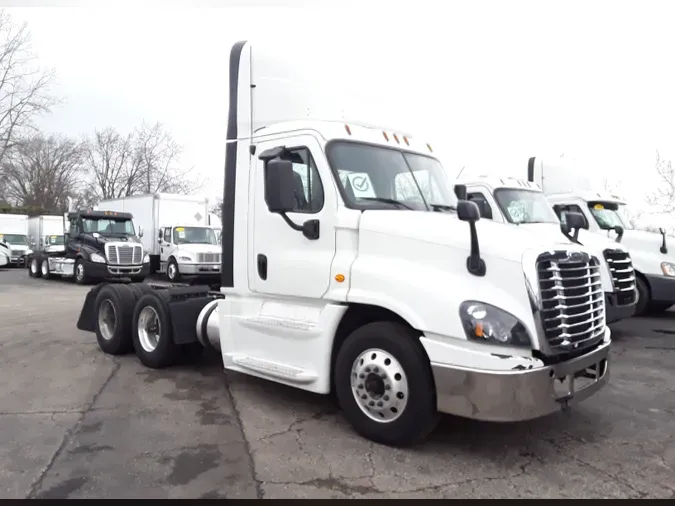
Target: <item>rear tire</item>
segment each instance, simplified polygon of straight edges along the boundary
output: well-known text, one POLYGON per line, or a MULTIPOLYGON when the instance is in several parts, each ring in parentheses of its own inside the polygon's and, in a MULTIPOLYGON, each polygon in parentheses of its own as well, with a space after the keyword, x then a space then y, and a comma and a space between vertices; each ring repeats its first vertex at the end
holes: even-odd
POLYGON ((132 326, 132 339, 134 348, 139 359, 145 366, 155 369, 165 368, 173 364, 180 348, 174 343, 170 315, 168 309, 159 293, 147 293, 141 297, 135 305, 132 326))
POLYGON ((121 355, 130 352, 133 348, 131 336, 131 324, 134 306, 134 299, 130 291, 125 285, 107 284, 98 293, 95 303, 96 318, 95 327, 95 332, 100 349, 105 353, 112 355, 121 355))
POLYGON ((415 332, 402 324, 391 322, 374 322, 359 328, 349 335, 339 350, 334 369, 335 388, 338 400, 345 416, 359 434, 375 442, 395 446, 407 446, 421 442, 433 431, 440 417, 436 409, 435 387, 429 360, 415 332))
POLYGON ((40 264, 37 257, 32 257, 28 268, 29 276, 33 278, 40 278, 41 276, 40 268, 40 264))
POLYGON ((49 263, 47 258, 43 258, 42 261, 40 265, 40 272, 43 279, 49 279, 51 276, 49 267, 49 263))
POLYGON ((634 316, 643 316, 646 314, 650 301, 650 291, 648 286, 646 282, 640 277, 636 275, 637 299, 638 299, 635 308, 634 316))

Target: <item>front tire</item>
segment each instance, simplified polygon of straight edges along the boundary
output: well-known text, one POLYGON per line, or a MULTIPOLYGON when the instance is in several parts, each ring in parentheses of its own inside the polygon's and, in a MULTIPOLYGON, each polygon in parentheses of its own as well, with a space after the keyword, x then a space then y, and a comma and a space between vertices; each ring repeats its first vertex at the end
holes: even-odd
POLYGON ((159 293, 147 293, 141 297, 135 305, 132 326, 132 339, 135 352, 139 359, 145 366, 155 369, 165 368, 173 364, 176 358, 179 348, 173 340, 171 321, 168 309, 159 293))
POLYGON ((179 282, 181 278, 180 272, 176 260, 172 258, 169 262, 167 268, 167 278, 172 282, 179 282))
POLYGON ((374 322, 359 328, 349 335, 339 350, 334 369, 335 388, 338 400, 345 416, 359 434, 378 443, 394 446, 407 446, 421 442, 433 431, 440 417, 436 409, 435 385, 428 358, 419 341, 417 333, 402 324, 391 322, 374 322))
POLYGON ((75 264, 74 269, 74 275, 75 283, 79 285, 85 285, 90 283, 90 279, 87 275, 85 268, 84 263, 82 259, 78 259, 75 264))
POLYGON ((648 286, 646 282, 640 277, 636 277, 637 297, 637 303, 636 303, 634 316, 643 316, 646 314, 650 301, 650 291, 648 286))

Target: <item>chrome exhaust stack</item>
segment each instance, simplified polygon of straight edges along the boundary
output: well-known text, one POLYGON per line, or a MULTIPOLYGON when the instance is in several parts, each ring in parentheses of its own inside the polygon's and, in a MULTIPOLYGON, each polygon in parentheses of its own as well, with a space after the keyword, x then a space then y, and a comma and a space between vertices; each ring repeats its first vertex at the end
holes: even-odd
POLYGON ((219 326, 218 303, 221 299, 215 299, 207 304, 201 311, 197 319, 196 328, 196 333, 199 341, 205 349, 221 352, 219 333, 219 326))

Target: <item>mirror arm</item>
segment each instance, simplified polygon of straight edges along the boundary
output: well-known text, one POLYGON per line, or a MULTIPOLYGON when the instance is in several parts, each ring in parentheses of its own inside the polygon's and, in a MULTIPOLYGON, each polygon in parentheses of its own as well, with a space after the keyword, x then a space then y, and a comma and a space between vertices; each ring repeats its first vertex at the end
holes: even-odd
POLYGON ((285 212, 278 212, 278 213, 291 228, 296 231, 302 231, 303 227, 294 223, 287 215, 285 212))
POLYGON ((668 253, 668 249, 666 243, 666 230, 660 227, 660 231, 662 235, 662 244, 660 248, 660 252, 663 254, 667 254, 668 253))
POLYGON ((303 225, 298 225, 289 218, 285 212, 277 212, 292 229, 299 232, 302 232, 305 237, 310 240, 314 240, 318 239, 320 235, 319 230, 319 220, 310 220, 306 221, 303 225))
POLYGON ((573 229, 573 234, 569 234, 569 228, 565 226, 565 225, 561 223, 561 230, 562 232, 568 239, 577 244, 581 244, 578 239, 579 232, 578 228, 573 229))
POLYGON ((472 274, 481 277, 486 275, 486 263, 480 256, 479 240, 478 239, 475 221, 469 221, 470 233, 470 238, 471 246, 470 255, 467 259, 467 270, 472 274))

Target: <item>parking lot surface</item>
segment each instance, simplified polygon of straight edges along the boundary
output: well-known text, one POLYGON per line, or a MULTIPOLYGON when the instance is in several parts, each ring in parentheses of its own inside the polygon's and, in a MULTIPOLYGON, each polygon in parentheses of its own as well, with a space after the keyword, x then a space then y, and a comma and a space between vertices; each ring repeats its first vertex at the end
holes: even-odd
POLYGON ((656 318, 633 319, 613 326, 612 372, 609 385, 597 395, 568 412, 525 423, 492 425, 447 416, 427 443, 411 449, 391 449, 357 437, 343 419, 331 397, 318 396, 222 370, 218 357, 207 357, 199 363, 162 370, 145 369, 133 355, 112 358, 99 351, 93 334, 81 332, 74 327, 87 289, 66 281, 30 279, 24 269, 0 269, 0 498, 257 498, 536 498, 675 498, 675 312, 656 318))

